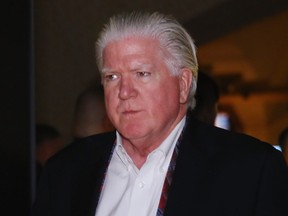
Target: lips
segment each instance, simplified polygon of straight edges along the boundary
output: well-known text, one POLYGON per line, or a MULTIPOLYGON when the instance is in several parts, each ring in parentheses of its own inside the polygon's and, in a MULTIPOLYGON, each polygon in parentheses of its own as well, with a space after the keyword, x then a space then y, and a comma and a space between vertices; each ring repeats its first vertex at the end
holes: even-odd
POLYGON ((135 106, 132 107, 132 105, 127 103, 123 104, 119 104, 117 108, 118 112, 119 113, 123 115, 133 115, 137 114, 142 111, 142 110, 139 105, 137 107, 135 106))
POLYGON ((126 110, 120 113, 123 113, 121 114, 127 115, 132 114, 136 114, 140 112, 141 111, 133 110, 126 110))

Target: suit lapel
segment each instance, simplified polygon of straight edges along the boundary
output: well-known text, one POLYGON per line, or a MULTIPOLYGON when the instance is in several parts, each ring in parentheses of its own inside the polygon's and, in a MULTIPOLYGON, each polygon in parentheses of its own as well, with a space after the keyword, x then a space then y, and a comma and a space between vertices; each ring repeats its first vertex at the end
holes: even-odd
POLYGON ((85 150, 85 158, 83 158, 83 165, 85 168, 77 170, 79 171, 74 175, 78 175, 74 184, 75 189, 73 194, 72 209, 71 216, 94 216, 98 202, 100 191, 101 186, 104 179, 104 174, 106 170, 109 157, 111 153, 113 144, 115 140, 115 136, 109 136, 102 139, 98 139, 96 140, 92 137, 84 142, 87 146, 85 150), (98 143, 101 143, 101 145, 94 145, 98 143))
POLYGON ((188 118, 187 121, 188 121, 183 133, 183 139, 180 145, 178 157, 172 183, 168 197, 167 204, 165 211, 165 216, 176 215, 183 215, 187 214, 187 206, 190 208, 194 203, 196 206, 203 193, 203 186, 207 180, 211 179, 214 174, 213 169, 213 161, 215 161, 215 156, 217 152, 213 146, 213 141, 205 131, 203 131, 201 124, 197 123, 195 119, 188 118))

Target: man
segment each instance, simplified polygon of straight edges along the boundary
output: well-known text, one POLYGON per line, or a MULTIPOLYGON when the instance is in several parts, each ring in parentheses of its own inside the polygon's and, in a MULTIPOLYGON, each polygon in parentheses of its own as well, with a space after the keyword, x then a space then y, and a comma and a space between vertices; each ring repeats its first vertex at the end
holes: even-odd
POLYGON ((194 45, 190 36, 174 18, 157 13, 149 14, 132 13, 127 15, 119 15, 112 18, 101 33, 96 45, 98 66, 102 74, 106 107, 108 116, 117 131, 89 137, 73 144, 49 161, 46 167, 32 215, 47 216, 89 215, 94 216, 152 216, 159 215, 172 216, 193 215, 204 216, 219 215, 223 216, 240 215, 265 215, 282 216, 287 215, 288 179, 287 168, 281 154, 271 146, 251 137, 232 133, 195 120, 189 116, 188 109, 195 106, 194 94, 196 90, 197 62, 194 45))

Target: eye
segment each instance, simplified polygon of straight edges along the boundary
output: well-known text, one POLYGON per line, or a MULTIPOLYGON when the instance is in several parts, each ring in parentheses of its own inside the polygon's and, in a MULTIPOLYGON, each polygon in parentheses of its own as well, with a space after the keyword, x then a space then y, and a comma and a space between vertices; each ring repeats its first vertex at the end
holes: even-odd
POLYGON ((151 73, 150 72, 140 71, 141 72, 137 72, 137 76, 142 77, 147 77, 151 75, 151 73))
POLYGON ((107 81, 112 81, 117 79, 118 77, 118 75, 116 74, 105 74, 104 76, 104 80, 107 81))

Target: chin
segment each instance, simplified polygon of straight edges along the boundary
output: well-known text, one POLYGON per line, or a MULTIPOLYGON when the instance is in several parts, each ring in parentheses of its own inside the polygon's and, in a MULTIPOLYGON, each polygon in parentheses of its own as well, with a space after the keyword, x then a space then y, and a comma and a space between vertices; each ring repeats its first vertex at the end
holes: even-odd
POLYGON ((142 127, 138 125, 138 127, 132 126, 134 127, 129 126, 131 127, 126 127, 119 130, 119 131, 123 137, 125 137, 127 139, 138 139, 144 137, 145 135, 144 130, 142 125, 142 127))

